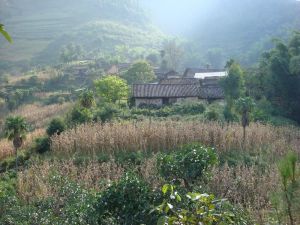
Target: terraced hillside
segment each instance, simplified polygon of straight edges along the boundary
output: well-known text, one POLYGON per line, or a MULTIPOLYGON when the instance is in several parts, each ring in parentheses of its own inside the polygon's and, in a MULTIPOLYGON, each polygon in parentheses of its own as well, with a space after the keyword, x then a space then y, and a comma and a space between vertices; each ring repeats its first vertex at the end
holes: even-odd
POLYGON ((97 49, 101 51, 112 51, 116 45, 127 45, 133 47, 142 47, 146 46, 152 48, 158 47, 164 35, 150 25, 137 1, 128 1, 124 0, 118 1, 96 0, 79 0, 75 2, 70 0, 54 1, 47 0, 38 2, 31 0, 21 0, 23 1, 12 0, 12 1, 1 2, 0 19, 5 24, 7 29, 13 37, 14 41, 14 45, 7 44, 4 40, 0 39, 0 60, 16 61, 32 59, 38 60, 38 62, 55 62, 58 58, 59 52, 62 46, 72 42, 82 45, 88 51, 97 49))

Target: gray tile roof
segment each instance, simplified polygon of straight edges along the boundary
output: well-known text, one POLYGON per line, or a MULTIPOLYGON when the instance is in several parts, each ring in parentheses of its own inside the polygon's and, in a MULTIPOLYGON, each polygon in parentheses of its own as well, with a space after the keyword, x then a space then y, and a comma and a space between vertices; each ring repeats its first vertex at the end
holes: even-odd
POLYGON ((224 92, 222 88, 220 87, 201 87, 199 91, 199 97, 202 99, 224 99, 224 92))
POLYGON ((134 98, 162 98, 166 97, 168 98, 173 97, 177 98, 192 97, 199 97, 199 90, 200 86, 198 85, 191 85, 171 84, 135 84, 134 86, 133 84, 132 94, 134 98))
POLYGON ((199 79, 193 78, 169 78, 167 79, 163 79, 158 83, 161 84, 182 84, 180 85, 192 84, 199 85, 200 83, 199 79))

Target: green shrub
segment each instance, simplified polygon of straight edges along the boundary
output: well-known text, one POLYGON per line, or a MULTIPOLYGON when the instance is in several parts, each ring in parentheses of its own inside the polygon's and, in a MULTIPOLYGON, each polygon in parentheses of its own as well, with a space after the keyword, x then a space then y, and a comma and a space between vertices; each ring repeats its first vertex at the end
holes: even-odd
POLYGON ((173 113, 173 114, 188 115, 193 115, 202 114, 205 110, 205 105, 199 102, 184 102, 182 103, 177 103, 172 107, 173 113))
POLYGON ((82 188, 79 184, 74 183, 67 178, 54 173, 50 178, 49 176, 50 188, 60 196, 46 197, 41 200, 31 199, 29 203, 24 204, 17 198, 15 186, 10 184, 9 181, 5 181, 3 186, 0 180, 0 224, 12 224, 16 225, 31 224, 56 225, 67 224, 81 224, 79 225, 97 224, 97 216, 95 208, 96 201, 97 199, 95 195, 82 188))
POLYGON ((123 165, 127 165, 131 166, 137 165, 141 165, 144 159, 144 155, 143 152, 137 152, 133 151, 131 152, 125 151, 121 151, 115 154, 115 159, 118 164, 123 165))
MULTIPOLYGON (((237 115, 227 106, 225 106, 223 113, 225 121, 230 122, 235 122, 239 121, 239 119, 237 115)), ((207 118, 210 120, 214 120, 219 119, 215 116, 213 115, 209 115, 207 116, 211 118, 207 118), (215 117, 217 118, 212 118, 215 117)))
POLYGON ((55 134, 60 135, 60 133, 62 133, 66 128, 65 124, 63 120, 59 118, 56 118, 52 120, 49 125, 46 131, 49 136, 51 136, 55 134))
POLYGON ((220 116, 218 112, 214 109, 211 109, 205 113, 205 117, 207 120, 214 121, 218 121, 220 118, 220 116))
POLYGON ((49 137, 40 137, 42 138, 37 138, 35 141, 35 146, 34 148, 37 153, 42 154, 46 152, 50 151, 50 141, 49 137))
POLYGON ((93 118, 93 115, 90 109, 82 108, 77 106, 73 108, 70 114, 69 122, 72 124, 81 124, 89 122, 91 122, 93 118))
POLYGON ((190 188, 190 184, 194 182, 197 179, 205 179, 209 177, 209 169, 214 165, 218 163, 218 158, 216 152, 213 148, 205 147, 199 144, 190 144, 184 146, 176 151, 169 154, 162 154, 158 159, 158 167, 161 175, 169 181, 175 179, 175 180, 180 179, 184 180, 186 188, 190 188))
POLYGON ((101 122, 108 122, 112 120, 120 111, 116 105, 114 104, 110 104, 108 103, 103 106, 102 107, 96 114, 96 116, 97 120, 101 119, 101 122))
POLYGON ((221 225, 227 225, 231 224, 238 225, 249 225, 254 223, 250 220, 248 215, 242 211, 234 207, 224 199, 216 199, 214 195, 195 193, 196 192, 191 192, 180 195, 173 185, 163 185, 162 191, 164 198, 163 203, 157 207, 157 211, 161 214, 157 224, 171 225, 176 224, 190 224, 221 225))
POLYGON ((133 173, 126 173, 120 180, 119 182, 115 183, 100 195, 98 202, 98 206, 99 220, 100 223, 108 218, 114 218, 117 220, 117 224, 130 225, 150 224, 149 225, 155 224, 156 219, 155 215, 151 215, 149 214, 152 208, 151 204, 152 200, 152 195, 150 190, 148 186, 133 173))

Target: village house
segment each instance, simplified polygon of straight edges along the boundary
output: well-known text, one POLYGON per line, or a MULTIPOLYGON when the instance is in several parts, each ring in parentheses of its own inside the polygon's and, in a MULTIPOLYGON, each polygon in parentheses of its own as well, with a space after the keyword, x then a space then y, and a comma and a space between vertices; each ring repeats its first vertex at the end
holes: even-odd
POLYGON ((181 77, 173 76, 166 76, 162 79, 156 84, 134 84, 132 87, 132 97, 135 103, 135 106, 138 107, 144 105, 150 105, 161 106, 175 103, 185 101, 198 101, 203 100, 211 102, 211 101, 220 100, 224 99, 224 93, 223 89, 219 86, 219 81, 221 77, 226 76, 226 72, 222 71, 207 71, 205 72, 197 70, 198 71, 191 71, 181 77))
POLYGON ((160 106, 180 102, 184 100, 198 100, 199 94, 199 85, 179 84, 134 84, 132 89, 132 93, 136 106, 138 107, 142 105, 151 105, 160 106))

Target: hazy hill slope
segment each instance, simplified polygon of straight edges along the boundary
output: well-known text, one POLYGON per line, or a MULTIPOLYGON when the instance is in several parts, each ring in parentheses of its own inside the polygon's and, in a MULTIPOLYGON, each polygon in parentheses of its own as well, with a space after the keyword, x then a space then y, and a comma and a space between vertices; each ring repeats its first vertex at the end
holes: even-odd
POLYGON ((143 11, 135 0, 45 0, 41 1, 27 0, 9 0, 2 3, 0 12, 3 17, 0 17, 1 21, 6 24, 7 30, 11 32, 14 40, 14 45, 8 45, 4 40, 0 39, 0 60, 26 60, 34 57, 40 61, 54 62, 57 58, 60 48, 64 45, 72 41, 82 45, 89 50, 99 48, 104 51, 108 51, 113 49, 114 45, 123 44, 137 46, 147 46, 156 47, 162 37, 163 39, 163 34, 149 25, 149 21, 144 15, 143 11))
POLYGON ((192 32, 192 39, 198 43, 199 49, 219 48, 223 49, 224 54, 241 58, 245 63, 254 62, 263 50, 270 47, 270 39, 275 37, 286 38, 292 30, 300 29, 300 3, 295 0, 228 0, 213 0, 207 8, 206 15, 206 19, 199 20, 196 31, 192 32))
MULTIPOLYGON (((146 6, 150 8, 156 18, 155 21, 163 28, 177 34, 185 36, 190 42, 191 48, 195 53, 200 55, 205 58, 209 50, 212 49, 218 50, 213 52, 221 54, 224 61, 228 57, 232 56, 239 60, 249 64, 255 62, 262 51, 270 47, 270 39, 276 37, 281 38, 285 38, 289 36, 291 30, 300 29, 300 1, 292 0, 194 0, 178 1, 166 0, 162 1, 158 0, 143 0, 146 6)), ((200 61, 201 57, 195 61, 200 61)))

